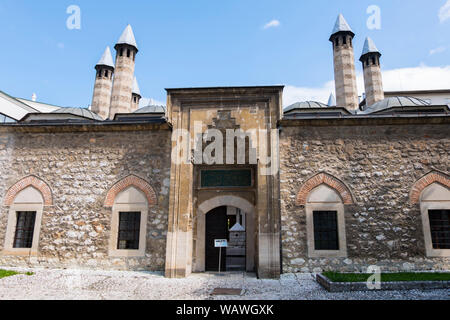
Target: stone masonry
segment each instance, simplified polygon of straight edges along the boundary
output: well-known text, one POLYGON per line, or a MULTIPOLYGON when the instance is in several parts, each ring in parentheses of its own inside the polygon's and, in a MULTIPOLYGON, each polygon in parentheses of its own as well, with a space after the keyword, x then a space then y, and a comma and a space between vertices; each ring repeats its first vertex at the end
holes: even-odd
POLYGON ((25 184, 36 182, 32 177, 39 177, 51 190, 52 206, 44 185, 32 185, 45 191, 44 195, 45 203, 39 242, 39 253, 37 257, 0 255, 0 265, 7 266, 80 267, 106 269, 133 270, 163 270, 165 261, 170 173, 170 141, 171 133, 167 128, 162 130, 148 130, 97 132, 83 132, 77 129, 73 132, 26 132, 9 131, 0 133, 0 198, 2 206, 0 212, 0 252, 3 248, 9 207, 7 191, 12 187, 21 188, 16 183, 25 177, 32 176, 25 184), (108 256, 108 244, 111 226, 111 208, 106 201, 107 195, 114 192, 113 186, 119 181, 126 181, 129 176, 136 176, 146 181, 152 188, 155 193, 145 192, 150 202, 147 229, 146 256, 139 258, 114 258, 108 256))
MULTIPOLYGON (((290 126, 285 122, 280 137, 281 167, 281 199, 283 272, 317 272, 322 270, 359 271, 366 272, 368 265, 378 265, 385 271, 434 270, 448 270, 450 266, 450 258, 426 258, 420 208, 414 190, 426 184, 429 179, 434 179, 431 175, 421 181, 421 177, 434 170, 449 173, 450 133, 448 125, 424 125, 340 126, 336 125, 324 126, 290 126), (300 200, 306 197, 301 191, 307 181, 319 173, 325 173, 336 178, 348 187, 354 200, 353 204, 345 204, 345 219, 348 254, 347 258, 308 258, 305 207, 300 200), (411 194, 414 198, 411 203, 411 194)), ((436 174, 437 178, 432 181, 443 181, 442 175, 436 174)))
POLYGON ((110 120, 114 118, 115 114, 120 113, 129 113, 131 108, 132 90, 135 67, 135 57, 137 53, 137 49, 135 47, 127 45, 116 45, 116 56, 115 73, 111 98, 110 115, 109 114, 110 120), (120 55, 121 51, 123 55, 120 55), (128 52, 130 53, 128 57, 128 52))
POLYGON ((384 91, 382 81, 382 75, 380 66, 379 61, 379 57, 375 55, 368 55, 367 59, 364 63, 363 61, 364 78, 366 98, 366 103, 369 107, 375 103, 384 99, 384 91))
POLYGON ((350 110, 357 110, 359 105, 358 100, 358 96, 356 80, 355 62, 353 46, 352 45, 352 37, 347 34, 340 35, 340 33, 336 36, 338 37, 339 45, 337 46, 333 44, 334 74, 335 75, 336 97, 338 107, 344 107, 350 110), (346 38, 346 42, 344 45, 344 36, 346 38))
POLYGON ((111 94, 113 79, 114 68, 106 66, 96 66, 97 73, 94 87, 94 91, 91 110, 99 115, 103 119, 107 119, 109 115, 109 111, 111 100, 111 94))

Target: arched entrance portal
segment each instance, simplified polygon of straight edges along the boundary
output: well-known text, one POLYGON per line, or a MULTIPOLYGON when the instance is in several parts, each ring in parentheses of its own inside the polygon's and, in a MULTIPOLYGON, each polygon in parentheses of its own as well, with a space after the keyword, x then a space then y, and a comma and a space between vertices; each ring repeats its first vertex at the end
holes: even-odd
POLYGON ((235 271, 239 270, 254 271, 255 267, 255 223, 254 206, 249 202, 242 198, 234 196, 221 196, 203 202, 197 209, 197 237, 194 261, 194 272, 218 271, 219 255, 219 250, 214 247, 214 239, 225 239, 230 240, 230 236, 243 235, 245 238, 243 246, 237 239, 232 239, 231 243, 234 247, 223 250, 221 270, 235 271))
POLYGON ((246 214, 239 209, 234 207, 223 206, 214 209, 206 214, 205 243, 205 271, 246 271, 246 214), (228 241, 228 247, 220 249, 215 247, 215 240, 222 240, 224 239, 228 241), (219 270, 219 260, 221 266, 219 270))

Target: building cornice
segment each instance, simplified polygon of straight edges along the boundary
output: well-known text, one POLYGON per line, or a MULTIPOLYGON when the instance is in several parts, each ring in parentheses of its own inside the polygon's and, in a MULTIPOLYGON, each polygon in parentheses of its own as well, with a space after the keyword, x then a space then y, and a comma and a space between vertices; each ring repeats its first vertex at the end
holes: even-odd
POLYGON ((97 123, 93 122, 91 123, 79 123, 81 124, 67 123, 54 124, 34 123, 4 124, 0 126, 0 133, 57 133, 80 132, 113 132, 136 131, 144 131, 171 130, 171 126, 166 122, 157 123, 135 122, 126 122, 128 123, 119 122, 97 123))
POLYGON ((314 126, 318 127, 337 126, 370 126, 393 125, 413 125, 428 124, 433 125, 450 124, 450 115, 440 116, 433 115, 427 116, 403 116, 382 115, 378 116, 369 116, 365 117, 361 116, 349 116, 341 118, 313 118, 291 119, 283 119, 279 121, 279 127, 310 127, 314 126))

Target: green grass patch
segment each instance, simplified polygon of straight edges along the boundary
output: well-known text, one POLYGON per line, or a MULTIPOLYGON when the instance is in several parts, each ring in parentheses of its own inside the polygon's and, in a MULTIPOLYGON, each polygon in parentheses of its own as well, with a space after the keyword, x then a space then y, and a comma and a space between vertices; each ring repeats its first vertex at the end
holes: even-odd
POLYGON ((18 275, 19 273, 17 272, 4 270, 0 270, 0 279, 3 278, 11 276, 18 275))
MULTIPOLYGON (((423 281, 450 281, 450 273, 382 273, 381 276, 381 282, 400 282, 423 281)), ((367 282, 368 278, 374 274, 367 274, 345 273, 329 272, 325 272, 322 274, 333 282, 367 282)))
MULTIPOLYGON (((11 276, 13 276, 21 274, 21 273, 13 271, 3 270, 0 269, 0 279, 11 276)), ((34 273, 32 272, 26 272, 25 275, 30 276, 34 275, 34 273)))

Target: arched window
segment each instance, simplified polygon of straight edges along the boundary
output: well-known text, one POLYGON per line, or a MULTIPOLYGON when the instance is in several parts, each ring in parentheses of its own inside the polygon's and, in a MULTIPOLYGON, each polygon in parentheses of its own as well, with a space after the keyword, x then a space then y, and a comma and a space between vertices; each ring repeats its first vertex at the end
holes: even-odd
POLYGON ((426 251, 427 257, 446 257, 450 256, 450 189, 438 183, 432 183, 423 190, 420 196, 420 206, 423 226, 426 251))
POLYGON ((146 244, 146 237, 149 206, 156 205, 156 195, 152 187, 144 180, 136 176, 131 175, 116 183, 109 191, 106 197, 105 204, 106 207, 112 207, 111 230, 111 234, 109 248, 109 255, 119 257, 141 257, 145 256, 146 244))
POLYGON ((340 195, 336 190, 325 184, 321 184, 312 190, 307 197, 305 208, 306 210, 307 232, 308 251, 309 257, 347 257, 347 250, 344 211, 344 204, 340 195))
POLYGON ((23 255, 37 255, 39 238, 42 216, 44 205, 44 200, 43 196, 39 190, 32 186, 28 186, 16 194, 11 203, 9 212, 7 229, 6 233, 4 249, 4 254, 23 255))

